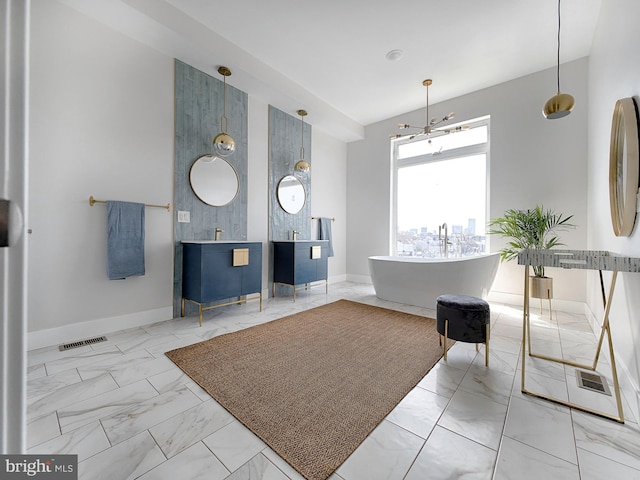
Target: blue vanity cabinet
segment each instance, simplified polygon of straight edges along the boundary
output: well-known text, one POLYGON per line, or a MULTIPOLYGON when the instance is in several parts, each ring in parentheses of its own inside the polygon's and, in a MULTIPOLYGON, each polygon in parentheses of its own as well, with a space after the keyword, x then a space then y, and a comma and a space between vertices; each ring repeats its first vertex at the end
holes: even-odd
POLYGON ((294 302, 296 297, 296 285, 307 284, 324 280, 327 288, 328 270, 328 240, 317 240, 313 241, 301 240, 294 241, 273 241, 273 254, 274 258, 273 271, 274 297, 276 284, 284 284, 292 286, 294 290, 294 302))
POLYGON ((234 303, 241 303, 253 299, 260 299, 260 311, 262 307, 262 243, 256 242, 187 241, 183 241, 183 274, 182 297, 182 313, 184 317, 184 301, 188 300, 199 305, 200 313, 200 323, 202 326, 202 311, 234 303), (238 296, 238 300, 229 301, 219 305, 204 306, 209 303, 238 296), (245 299, 246 295, 260 293, 259 297, 245 299))

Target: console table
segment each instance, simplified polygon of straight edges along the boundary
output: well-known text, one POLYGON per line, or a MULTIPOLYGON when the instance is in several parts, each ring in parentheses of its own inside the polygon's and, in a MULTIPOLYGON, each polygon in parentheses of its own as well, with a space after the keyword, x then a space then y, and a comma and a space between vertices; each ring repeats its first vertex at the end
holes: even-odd
POLYGON ((573 250, 524 250, 518 254, 518 264, 525 265, 524 283, 523 333, 522 340, 522 393, 544 399, 619 422, 624 424, 624 418, 610 325, 609 315, 618 272, 631 272, 640 273, 640 258, 620 256, 607 251, 573 250), (586 365, 562 359, 536 354, 531 351, 531 339, 529 311, 529 268, 533 265, 573 269, 598 270, 604 307, 604 315, 597 347, 592 365, 586 365), (526 377, 525 370, 525 352, 528 347, 530 357, 556 362, 593 371, 596 370, 604 339, 606 333, 610 355, 612 376, 618 412, 617 416, 542 394, 527 390, 525 384, 526 377), (602 272, 606 270, 613 271, 608 296, 606 295, 602 272))

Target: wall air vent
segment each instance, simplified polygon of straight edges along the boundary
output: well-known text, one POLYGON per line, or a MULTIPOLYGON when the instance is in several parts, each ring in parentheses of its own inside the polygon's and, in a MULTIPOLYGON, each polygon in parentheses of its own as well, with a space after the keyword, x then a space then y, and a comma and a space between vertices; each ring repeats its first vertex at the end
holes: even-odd
POLYGON ((611 393, 605 378, 599 374, 595 372, 588 372, 580 370, 576 370, 576 377, 579 387, 582 388, 611 396, 611 393))
POLYGON ((59 351, 63 351, 75 348, 78 348, 86 345, 90 345, 101 342, 107 341, 106 336, 99 336, 101 337, 96 337, 84 340, 59 345, 59 351))

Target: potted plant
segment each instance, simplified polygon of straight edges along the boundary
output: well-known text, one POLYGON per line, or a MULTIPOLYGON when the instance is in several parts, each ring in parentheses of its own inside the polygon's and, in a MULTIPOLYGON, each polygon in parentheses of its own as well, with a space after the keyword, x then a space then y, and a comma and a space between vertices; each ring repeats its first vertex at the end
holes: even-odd
MULTIPOLYGON (((505 211, 504 216, 489 220, 489 233, 498 235, 510 239, 507 245, 500 250, 501 261, 508 261, 516 258, 519 252, 526 249, 550 249, 561 244, 555 232, 574 227, 569 221, 574 215, 565 216, 558 214, 538 204, 534 209, 524 210, 509 209, 505 211)), ((535 298, 543 298, 551 300, 553 296, 553 287, 552 278, 546 277, 543 265, 532 265, 534 275, 530 277, 530 295, 535 298)))

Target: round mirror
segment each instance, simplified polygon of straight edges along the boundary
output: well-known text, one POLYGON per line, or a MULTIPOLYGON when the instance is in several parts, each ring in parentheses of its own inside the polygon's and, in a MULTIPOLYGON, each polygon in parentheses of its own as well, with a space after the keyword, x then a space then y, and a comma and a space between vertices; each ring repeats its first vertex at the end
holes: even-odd
POLYGON ((231 202, 237 194, 239 187, 239 183, 237 174, 234 168, 225 160, 213 155, 205 155, 198 158, 191 167, 190 174, 190 184, 196 196, 203 202, 212 206, 224 206, 231 202))
POLYGON ((305 189, 301 182, 295 176, 289 175, 282 178, 278 184, 277 195, 280 206, 287 212, 291 214, 296 214, 302 209, 305 203, 305 189))
POLYGON ((639 180, 639 149, 637 107, 635 101, 631 98, 625 98, 617 101, 614 110, 612 123, 610 147, 609 180, 610 208, 613 228, 616 236, 629 236, 634 228, 636 213, 636 205, 639 180))

